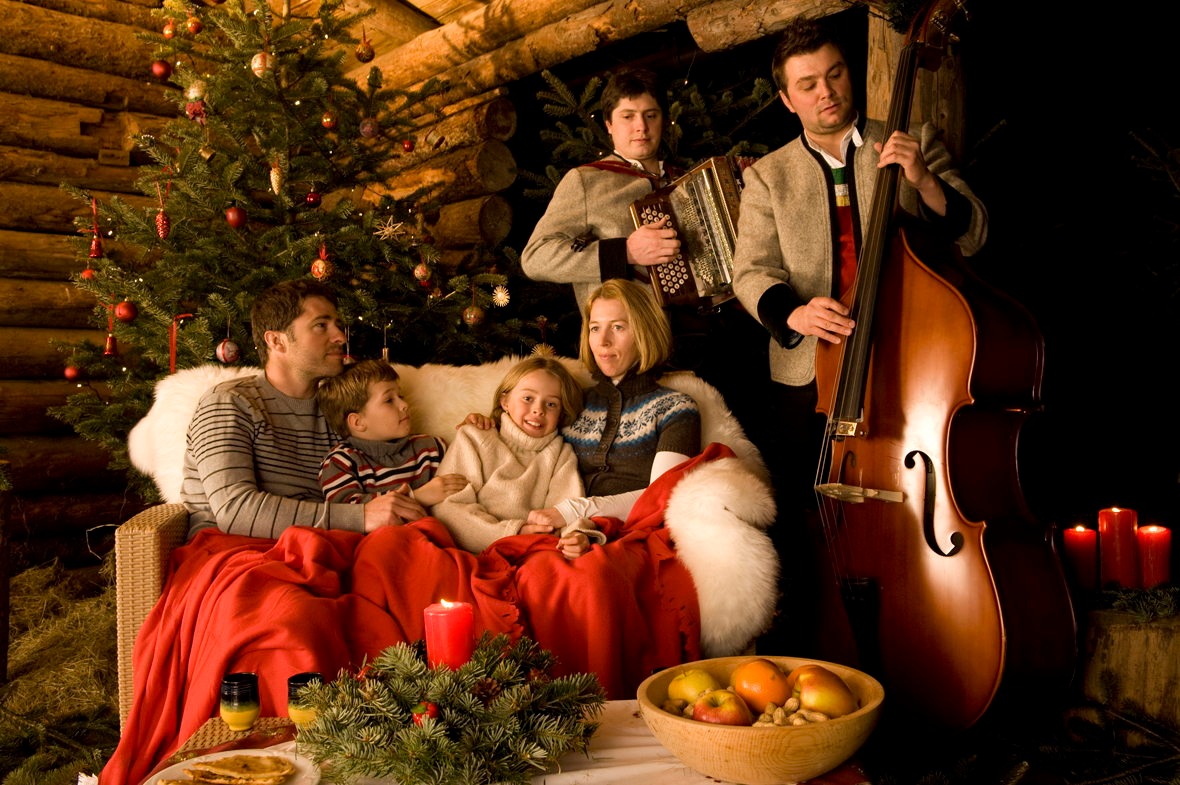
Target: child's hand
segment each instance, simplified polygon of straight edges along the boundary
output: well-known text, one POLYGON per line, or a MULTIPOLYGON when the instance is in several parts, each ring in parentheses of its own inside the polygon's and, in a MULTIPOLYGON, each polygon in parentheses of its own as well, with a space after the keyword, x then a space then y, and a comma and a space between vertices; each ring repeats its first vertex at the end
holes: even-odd
POLYGON ((579 531, 575 531, 570 534, 558 540, 558 548, 566 559, 572 560, 588 552, 591 544, 589 538, 585 533, 579 531))
POLYGON ((554 528, 552 525, 545 523, 526 523, 520 527, 519 534, 554 534, 554 528))
POLYGON ((526 521, 530 524, 548 526, 548 531, 551 532, 564 528, 566 524, 564 519, 555 507, 529 511, 526 521))
POLYGON ((465 476, 458 474, 445 474, 436 476, 414 491, 414 496, 424 505, 431 506, 439 503, 451 495, 460 491, 467 486, 468 481, 465 476))
POLYGON ((456 426, 456 430, 467 424, 475 425, 479 430, 486 430, 495 429, 496 425, 495 421, 491 418, 485 415, 478 413, 470 413, 464 420, 456 426))

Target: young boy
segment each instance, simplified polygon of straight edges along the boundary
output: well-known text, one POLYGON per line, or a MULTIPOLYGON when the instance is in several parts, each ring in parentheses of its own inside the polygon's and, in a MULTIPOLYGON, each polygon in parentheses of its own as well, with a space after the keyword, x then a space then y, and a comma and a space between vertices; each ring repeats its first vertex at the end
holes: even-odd
POLYGON ((319 475, 326 502, 364 503, 375 496, 391 491, 406 493, 423 505, 435 505, 467 485, 467 478, 457 474, 436 474, 447 445, 438 438, 423 434, 412 434, 408 403, 401 397, 397 371, 385 360, 364 360, 335 376, 324 379, 317 389, 318 404, 330 428, 343 439, 323 459, 319 475))

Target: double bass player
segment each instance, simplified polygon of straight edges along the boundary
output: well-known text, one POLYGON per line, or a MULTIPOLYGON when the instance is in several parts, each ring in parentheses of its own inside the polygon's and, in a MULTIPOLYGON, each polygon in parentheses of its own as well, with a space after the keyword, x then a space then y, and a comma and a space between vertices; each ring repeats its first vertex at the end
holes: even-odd
POLYGON ((842 343, 857 328, 840 298, 855 280, 857 255, 866 229, 878 171, 892 163, 902 167, 899 203, 938 236, 955 242, 964 257, 976 253, 986 241, 987 212, 956 170, 930 123, 912 133, 897 131, 883 140, 884 123, 861 117, 856 110, 848 62, 829 21, 797 17, 783 31, 772 58, 773 77, 784 105, 800 119, 802 134, 746 169, 734 261, 734 290, 743 305, 769 332, 770 399, 764 409, 764 451, 778 496, 779 521, 772 531, 784 566, 781 589, 784 598, 777 623, 758 644, 761 651, 806 656, 816 645, 817 619, 812 600, 817 573, 811 558, 819 544, 819 536, 808 532, 807 510, 816 508, 813 489, 824 430, 823 417, 817 413, 816 342, 842 343))

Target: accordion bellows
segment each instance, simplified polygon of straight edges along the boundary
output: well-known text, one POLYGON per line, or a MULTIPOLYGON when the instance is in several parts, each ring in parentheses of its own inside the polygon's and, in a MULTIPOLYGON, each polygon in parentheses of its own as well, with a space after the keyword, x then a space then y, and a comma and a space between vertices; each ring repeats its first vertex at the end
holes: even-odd
POLYGON ((661 305, 690 305, 714 307, 732 297, 733 259, 741 186, 741 170, 746 160, 737 157, 720 156, 707 159, 671 183, 634 202, 630 208, 636 227, 670 220, 681 241, 681 251, 676 260, 650 268, 652 289, 661 305))

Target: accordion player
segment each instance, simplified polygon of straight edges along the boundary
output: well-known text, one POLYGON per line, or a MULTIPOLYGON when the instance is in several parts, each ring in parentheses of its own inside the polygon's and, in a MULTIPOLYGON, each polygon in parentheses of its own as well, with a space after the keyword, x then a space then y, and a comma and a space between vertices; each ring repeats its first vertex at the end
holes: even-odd
POLYGON ((754 159, 734 156, 716 156, 705 160, 671 183, 632 203, 630 210, 636 227, 669 220, 682 244, 676 260, 649 267, 652 288, 660 305, 691 305, 706 309, 714 308, 732 297, 733 258, 741 187, 741 170, 754 159))

